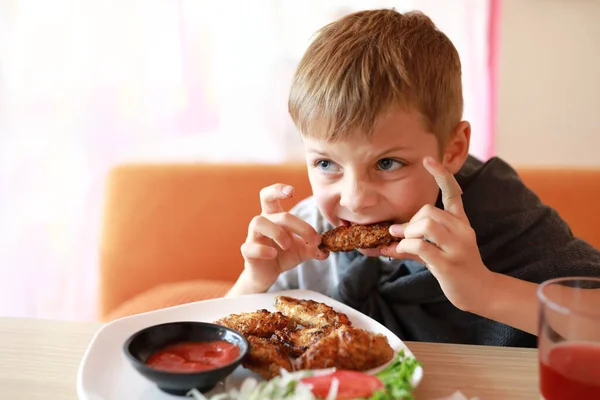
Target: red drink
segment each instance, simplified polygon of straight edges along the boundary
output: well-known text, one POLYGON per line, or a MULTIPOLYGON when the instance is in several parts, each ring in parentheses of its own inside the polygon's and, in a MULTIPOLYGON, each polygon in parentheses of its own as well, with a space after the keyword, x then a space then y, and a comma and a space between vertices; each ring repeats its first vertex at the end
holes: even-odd
POLYGON ((572 342, 556 345, 550 350, 545 360, 540 362, 540 386, 542 394, 546 400, 565 400, 569 399, 586 400, 595 400, 600 399, 600 345, 572 342))

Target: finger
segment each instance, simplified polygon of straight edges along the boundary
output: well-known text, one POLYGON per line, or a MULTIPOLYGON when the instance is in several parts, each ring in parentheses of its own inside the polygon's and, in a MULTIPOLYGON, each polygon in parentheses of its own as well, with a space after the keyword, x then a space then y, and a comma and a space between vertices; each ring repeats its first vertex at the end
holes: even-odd
POLYGON ((283 228, 289 233, 300 236, 305 242, 305 244, 315 247, 321 243, 321 237, 313 227, 305 221, 294 215, 286 212, 265 216, 274 223, 283 228))
POLYGON ((409 253, 403 252, 398 252, 397 247, 399 242, 396 242, 389 245, 379 247, 381 254, 386 257, 403 260, 410 259, 416 261, 420 263, 425 264, 423 260, 422 260, 417 256, 409 253))
POLYGON ((427 241, 431 244, 435 245, 445 252, 449 250, 454 242, 454 237, 446 227, 433 218, 427 217, 410 224, 404 229, 404 237, 408 239, 419 239, 427 241))
POLYGON ((272 240, 283 250, 289 249, 292 244, 292 239, 288 232, 281 226, 263 216, 255 216, 249 225, 248 240, 253 241, 257 241, 264 237, 272 240))
POLYGON ((436 266, 444 262, 444 254, 440 248, 419 238, 412 238, 410 239, 403 239, 397 246, 396 251, 399 253, 407 253, 420 258, 429 269, 433 272, 432 266, 436 266))
POLYGON ((462 197, 462 189, 451 172, 448 172, 442 164, 431 157, 425 157, 423 162, 424 166, 432 176, 433 176, 442 192, 442 200, 445 210, 461 218, 461 219, 466 216, 463 206, 462 197))
POLYGON ((329 251, 320 249, 316 246, 309 244, 302 238, 298 236, 294 236, 294 245, 298 250, 301 260, 298 262, 302 262, 307 260, 313 258, 320 260, 326 259, 330 255, 329 251))
POLYGON ((331 253, 327 250, 323 250, 319 249, 317 255, 313 258, 315 258, 319 260, 324 260, 328 258, 330 254, 331 253))
POLYGON ((241 253, 245 259, 260 259, 269 260, 277 258, 278 253, 277 249, 273 247, 253 242, 245 242, 241 247, 241 253))
POLYGON ((409 222, 402 224, 395 224, 390 227, 390 235, 401 238, 405 237, 405 230, 411 225, 425 219, 430 219, 440 224, 450 231, 459 224, 463 225, 460 219, 453 215, 432 205, 429 204, 424 206, 413 216, 409 222))
POLYGON ((287 185, 278 183, 264 188, 260 192, 260 200, 262 212, 260 213, 263 215, 276 213, 283 212, 283 208, 281 207, 280 200, 293 197, 294 189, 292 186, 287 185))

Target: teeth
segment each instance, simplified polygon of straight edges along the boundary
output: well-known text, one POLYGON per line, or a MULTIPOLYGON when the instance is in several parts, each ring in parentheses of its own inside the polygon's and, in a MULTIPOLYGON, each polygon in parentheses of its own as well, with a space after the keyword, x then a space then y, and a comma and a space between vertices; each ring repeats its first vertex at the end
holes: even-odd
POLYGON ((364 226, 371 225, 379 223, 379 224, 390 223, 392 222, 390 221, 380 221, 375 223, 367 224, 360 224, 352 222, 345 220, 342 219, 341 221, 343 226, 347 227, 352 226, 364 226))

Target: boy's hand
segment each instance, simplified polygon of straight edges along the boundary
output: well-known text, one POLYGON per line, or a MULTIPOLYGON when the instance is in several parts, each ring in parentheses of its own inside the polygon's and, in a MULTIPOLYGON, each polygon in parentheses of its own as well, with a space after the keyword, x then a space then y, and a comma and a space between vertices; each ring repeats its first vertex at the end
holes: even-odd
POLYGON ((261 190, 260 199, 262 211, 260 215, 253 218, 249 226, 247 239, 241 247, 241 251, 245 261, 245 270, 243 275, 246 280, 246 287, 250 289, 243 292, 262 292, 268 289, 282 272, 286 271, 311 258, 326 259, 329 253, 317 249, 321 241, 320 236, 312 226, 298 217, 283 210, 279 200, 293 197, 293 187, 282 184, 275 184, 261 190))
POLYGON ((444 211, 431 205, 424 205, 407 224, 390 226, 390 233, 394 236, 403 238, 399 244, 384 247, 380 251, 386 256, 402 259, 411 258, 423 262, 439 282, 447 298, 457 307, 466 311, 472 309, 477 302, 481 302, 493 273, 486 268, 481 259, 475 235, 464 210, 461 196, 462 192, 453 175, 446 170, 438 161, 428 157, 424 159, 424 167, 433 175, 441 189, 444 211))

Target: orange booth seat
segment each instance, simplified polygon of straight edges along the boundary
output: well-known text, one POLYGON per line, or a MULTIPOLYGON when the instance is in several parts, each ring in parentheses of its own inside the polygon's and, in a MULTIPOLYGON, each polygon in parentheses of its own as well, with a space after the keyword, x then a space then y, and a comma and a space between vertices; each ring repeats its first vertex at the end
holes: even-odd
MULTIPOLYGON (((105 321, 138 313, 224 295, 244 268, 240 248, 246 237, 249 221, 260 212, 259 192, 261 188, 278 182, 293 185, 296 190, 293 198, 283 203, 286 210, 311 193, 305 164, 266 164, 262 165, 218 164, 132 164, 115 167, 109 175, 100 253, 100 286, 99 317, 105 321)), ((544 202, 555 208, 570 225, 575 234, 600 249, 600 169, 552 168, 530 168, 517 169, 524 182, 537 193, 544 202)))

